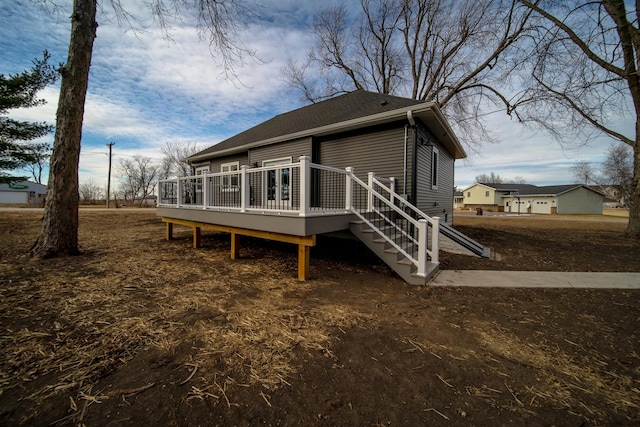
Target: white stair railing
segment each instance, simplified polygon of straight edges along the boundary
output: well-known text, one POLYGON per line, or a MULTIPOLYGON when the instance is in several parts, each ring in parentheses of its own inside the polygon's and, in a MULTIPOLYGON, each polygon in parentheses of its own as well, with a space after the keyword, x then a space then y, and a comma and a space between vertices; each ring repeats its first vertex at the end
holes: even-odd
POLYGON ((374 189, 378 187, 383 191, 378 191, 382 194, 388 194, 388 200, 395 205, 404 211, 409 211, 412 218, 426 220, 431 230, 431 247, 427 251, 432 263, 439 264, 439 217, 430 217, 408 201, 403 197, 395 192, 395 181, 393 177, 389 179, 390 181, 391 187, 387 187, 380 178, 371 173, 370 174, 371 187, 374 189))
POLYGON ((353 168, 346 168, 346 174, 347 184, 345 201, 349 210, 355 214, 368 226, 377 232, 388 244, 394 248, 416 267, 415 275, 426 278, 428 255, 434 265, 439 263, 437 243, 429 249, 428 244, 428 226, 431 225, 434 234, 438 234, 438 218, 430 218, 425 215, 412 215, 399 207, 397 202, 410 207, 409 210, 419 210, 402 198, 387 186, 376 180, 374 176, 370 175, 371 185, 360 180, 353 172, 353 168), (384 192, 388 192, 389 196, 385 196, 374 187, 379 186, 384 192))

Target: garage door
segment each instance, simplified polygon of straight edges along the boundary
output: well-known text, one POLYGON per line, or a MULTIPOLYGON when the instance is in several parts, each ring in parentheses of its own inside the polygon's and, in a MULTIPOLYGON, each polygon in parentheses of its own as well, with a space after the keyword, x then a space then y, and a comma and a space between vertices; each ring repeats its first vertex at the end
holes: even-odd
POLYGON ((21 191, 0 191, 0 203, 9 204, 21 204, 28 203, 28 193, 21 191))
POLYGON ((551 206, 550 201, 546 200, 539 200, 537 201, 533 201, 531 206, 532 208, 532 213, 539 214, 550 214, 551 212, 551 206))

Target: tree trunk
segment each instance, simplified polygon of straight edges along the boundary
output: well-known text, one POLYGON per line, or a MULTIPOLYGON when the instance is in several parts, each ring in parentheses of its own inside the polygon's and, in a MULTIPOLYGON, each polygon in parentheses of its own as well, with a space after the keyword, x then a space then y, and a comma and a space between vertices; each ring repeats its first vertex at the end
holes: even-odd
POLYGON ((50 161, 50 172, 41 232, 30 251, 33 256, 47 257, 78 254, 78 205, 79 201, 78 172, 83 116, 94 40, 96 35, 96 0, 74 0, 70 42, 67 62, 61 69, 62 78, 57 113, 53 151, 50 161))
POLYGON ((626 235, 631 238, 640 239, 640 142, 638 137, 640 137, 640 119, 636 124, 636 140, 633 146, 633 176, 629 193, 629 198, 628 202, 629 208, 629 220, 626 235))

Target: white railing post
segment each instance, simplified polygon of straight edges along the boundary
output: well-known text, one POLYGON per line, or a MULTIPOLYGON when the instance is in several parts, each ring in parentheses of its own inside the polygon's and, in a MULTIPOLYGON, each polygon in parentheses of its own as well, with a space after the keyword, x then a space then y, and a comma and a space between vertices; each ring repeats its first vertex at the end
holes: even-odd
POLYGON ((181 186, 180 179, 178 176, 177 180, 176 197, 177 197, 176 202, 176 207, 180 207, 181 205, 181 186))
MULTIPOLYGON (((247 171, 248 165, 242 165, 240 169, 240 198, 241 212, 246 212, 247 206, 250 206, 250 189, 248 183, 247 175, 247 171)), ((230 176, 229 178, 230 182, 231 180, 230 176)))
POLYGON ((396 180, 395 177, 391 177, 389 178, 390 182, 390 190, 391 188, 390 200, 391 204, 395 205, 396 184, 396 180))
POLYGON ((300 201, 299 216, 308 216, 310 212, 311 181, 311 173, 310 160, 311 160, 309 156, 300 156, 299 159, 300 164, 299 177, 300 181, 299 185, 300 189, 300 201))
POLYGON ((203 209, 206 209, 208 205, 209 199, 209 195, 207 181, 207 172, 204 172, 201 176, 202 181, 201 186, 202 191, 203 195, 203 209))
POLYGON ((373 198, 373 190, 375 174, 374 172, 369 172, 368 175, 368 188, 369 186, 367 193, 368 197, 367 198, 367 211, 369 212, 373 211, 374 207, 373 198))
POLYGON ((432 244, 431 248, 432 256, 431 262, 439 265, 439 217, 433 217, 431 222, 432 226, 432 244))
POLYGON ((346 179, 345 188, 345 208, 348 212, 353 210, 352 196, 353 198, 353 182, 352 178, 354 169, 351 167, 346 167, 345 169, 347 173, 345 174, 346 179))
POLYGON ((426 219, 420 219, 418 222, 418 256, 417 275, 421 277, 426 277, 427 253, 427 231, 428 223, 426 219))

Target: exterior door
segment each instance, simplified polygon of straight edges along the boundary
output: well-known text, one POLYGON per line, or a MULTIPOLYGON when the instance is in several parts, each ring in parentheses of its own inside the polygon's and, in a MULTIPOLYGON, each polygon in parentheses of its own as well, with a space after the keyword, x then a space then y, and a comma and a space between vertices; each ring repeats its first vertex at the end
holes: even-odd
POLYGON ((266 207, 270 209, 291 209, 291 177, 292 175, 290 167, 279 167, 288 165, 292 162, 291 158, 284 159, 272 160, 263 162, 263 167, 268 167, 273 168, 265 172, 265 177, 264 181, 266 187, 265 192, 266 196, 266 207))
POLYGON ((194 203, 199 205, 204 203, 204 199, 203 192, 206 188, 206 184, 202 175, 209 173, 209 166, 202 167, 198 167, 195 172, 197 177, 202 179, 195 182, 195 199, 194 203))

